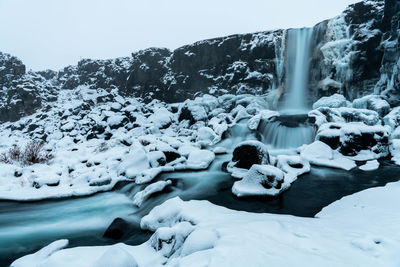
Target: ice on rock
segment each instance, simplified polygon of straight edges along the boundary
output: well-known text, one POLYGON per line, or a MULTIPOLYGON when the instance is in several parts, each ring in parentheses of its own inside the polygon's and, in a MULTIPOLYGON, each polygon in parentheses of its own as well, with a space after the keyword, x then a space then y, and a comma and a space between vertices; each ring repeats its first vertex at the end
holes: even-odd
POLYGON ((318 127, 325 123, 330 122, 362 122, 368 125, 375 125, 380 124, 380 118, 377 112, 372 110, 351 108, 346 107, 336 108, 321 107, 313 110, 308 113, 309 117, 315 117, 315 123, 318 127))
POLYGON ((316 141, 310 145, 306 145, 300 148, 301 156, 302 157, 307 160, 312 164, 320 166, 324 166, 329 167, 338 168, 346 170, 350 170, 356 167, 356 165, 354 161, 346 158, 336 151, 332 150, 330 146, 320 141, 316 141))
POLYGON ((368 95, 361 98, 355 99, 351 105, 355 108, 364 109, 368 109, 376 111, 381 117, 385 116, 390 110, 390 106, 388 102, 380 96, 378 95, 368 95))
POLYGON ((242 180, 235 182, 232 188, 232 193, 239 197, 250 196, 276 196, 284 190, 288 188, 288 184, 284 184, 285 173, 281 170, 273 166, 267 165, 260 165, 254 164, 246 174, 242 180))
POLYGON ((248 122, 248 128, 251 130, 257 130, 259 125, 262 120, 265 121, 267 121, 271 119, 272 118, 277 117, 280 115, 279 112, 275 111, 267 110, 261 110, 258 114, 252 117, 248 122))
POLYGON ((136 206, 140 207, 143 203, 145 201, 153 194, 157 192, 159 192, 163 190, 169 185, 172 183, 171 180, 166 180, 168 181, 159 181, 149 185, 143 190, 136 193, 134 197, 133 202, 136 206))
POLYGON ((400 107, 394 107, 391 112, 384 117, 384 121, 385 125, 389 125, 392 129, 398 128, 396 127, 400 126, 400 107))
POLYGON ((211 151, 207 150, 203 150, 197 149, 198 150, 194 150, 189 153, 187 163, 187 167, 190 169, 207 169, 211 163, 215 158, 215 154, 211 151))
POLYGON ((338 91, 342 88, 343 84, 337 81, 336 81, 329 77, 324 78, 326 79, 321 80, 318 84, 318 88, 322 90, 323 91, 328 91, 331 89, 335 89, 333 90, 338 91))
POLYGON ((320 98, 320 99, 313 104, 313 109, 317 109, 321 107, 336 108, 344 107, 348 107, 349 105, 348 101, 346 99, 343 95, 339 94, 335 94, 330 96, 320 98))
POLYGON ((136 262, 135 258, 124 249, 122 247, 116 246, 112 246, 104 252, 102 256, 91 266, 96 267, 112 267, 116 266, 121 267, 138 267, 138 263, 136 262))

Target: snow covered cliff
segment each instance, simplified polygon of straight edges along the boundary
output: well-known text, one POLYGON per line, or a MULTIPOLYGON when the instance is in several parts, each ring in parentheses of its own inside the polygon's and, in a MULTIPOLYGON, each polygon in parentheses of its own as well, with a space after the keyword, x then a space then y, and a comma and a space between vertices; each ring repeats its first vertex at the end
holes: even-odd
MULTIPOLYGON (((4 53, 0 53, 0 106, 1 112, 0 121, 14 121, 44 106, 47 102, 56 100, 52 96, 60 89, 74 89, 82 84, 94 89, 100 88, 108 90, 118 88, 122 96, 141 97, 147 102, 156 99, 169 103, 179 102, 205 94, 219 95, 248 93, 257 95, 269 94, 272 102, 278 103, 285 94, 285 83, 287 54, 288 30, 278 30, 230 36, 201 41, 181 47, 173 51, 163 48, 151 48, 132 53, 130 57, 102 60, 83 59, 75 66, 69 66, 59 71, 26 72, 23 63, 16 58, 4 53)), ((368 0, 349 6, 343 13, 332 19, 317 24, 312 30, 312 58, 310 64, 307 103, 312 103, 321 97, 338 93, 351 100, 369 94, 380 94, 386 96, 392 105, 398 105, 400 90, 399 86, 400 68, 399 27, 400 5, 398 0, 368 0)))

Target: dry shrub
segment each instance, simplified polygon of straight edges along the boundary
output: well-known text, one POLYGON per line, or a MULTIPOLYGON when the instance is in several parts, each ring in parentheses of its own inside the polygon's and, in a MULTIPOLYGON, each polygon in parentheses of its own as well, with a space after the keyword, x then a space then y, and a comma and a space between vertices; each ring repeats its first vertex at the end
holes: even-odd
POLYGON ((40 163, 46 163, 53 158, 51 151, 44 150, 44 145, 45 145, 43 141, 30 141, 23 150, 19 146, 15 145, 7 152, 0 155, 0 162, 8 163, 12 163, 17 162, 23 165, 30 165, 40 163))

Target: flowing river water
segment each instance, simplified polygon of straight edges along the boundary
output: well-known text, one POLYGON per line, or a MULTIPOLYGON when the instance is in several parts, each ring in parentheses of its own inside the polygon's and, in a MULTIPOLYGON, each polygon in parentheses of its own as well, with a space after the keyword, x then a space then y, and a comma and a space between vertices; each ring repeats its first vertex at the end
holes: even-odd
MULTIPOLYGON (((135 207, 132 203, 132 199, 135 193, 142 189, 145 185, 138 186, 133 183, 121 183, 111 192, 99 193, 91 196, 58 200, 49 200, 34 202, 24 202, 0 201, 0 266, 7 266, 15 259, 29 253, 32 253, 51 242, 58 239, 66 238, 70 240, 70 246, 101 245, 111 244, 122 242, 133 245, 142 243, 148 239, 151 233, 140 230, 139 224, 141 217, 148 213, 153 207, 174 196, 179 196, 185 200, 195 199, 204 200, 233 209, 254 212, 263 212, 312 217, 324 207, 345 196, 371 187, 382 186, 389 182, 400 181, 400 167, 393 164, 388 160, 382 160, 379 170, 367 172, 357 169, 350 171, 318 167, 313 166, 311 172, 299 177, 297 181, 293 183, 290 189, 276 198, 237 198, 231 192, 231 188, 235 180, 227 173, 222 170, 223 163, 230 160, 231 154, 218 156, 207 171, 185 171, 161 174, 156 180, 172 179, 173 183, 167 190, 154 195, 139 208, 135 207), (116 217, 126 219, 131 225, 129 233, 118 240, 104 238, 103 234, 116 217)), ((231 129, 227 139, 223 140, 219 145, 230 148, 244 139, 256 139, 256 135, 249 133, 245 123, 240 123, 231 129)))

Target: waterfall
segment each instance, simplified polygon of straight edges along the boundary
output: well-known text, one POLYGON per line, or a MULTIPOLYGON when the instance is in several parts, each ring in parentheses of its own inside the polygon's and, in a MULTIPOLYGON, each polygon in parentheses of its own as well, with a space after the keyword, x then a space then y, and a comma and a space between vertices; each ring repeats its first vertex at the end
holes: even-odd
POLYGON ((304 144, 309 144, 313 142, 314 138, 314 128, 311 123, 307 122, 308 117, 305 113, 304 115, 282 115, 274 120, 272 121, 261 121, 258 130, 261 135, 261 141, 266 144, 271 146, 274 149, 293 149, 298 147, 304 144))
POLYGON ((299 29, 291 29, 287 31, 286 63, 285 61, 286 69, 286 77, 285 88, 286 92, 284 103, 283 110, 306 111, 307 109, 307 95, 308 89, 309 71, 311 56, 313 28, 303 28, 299 29))

